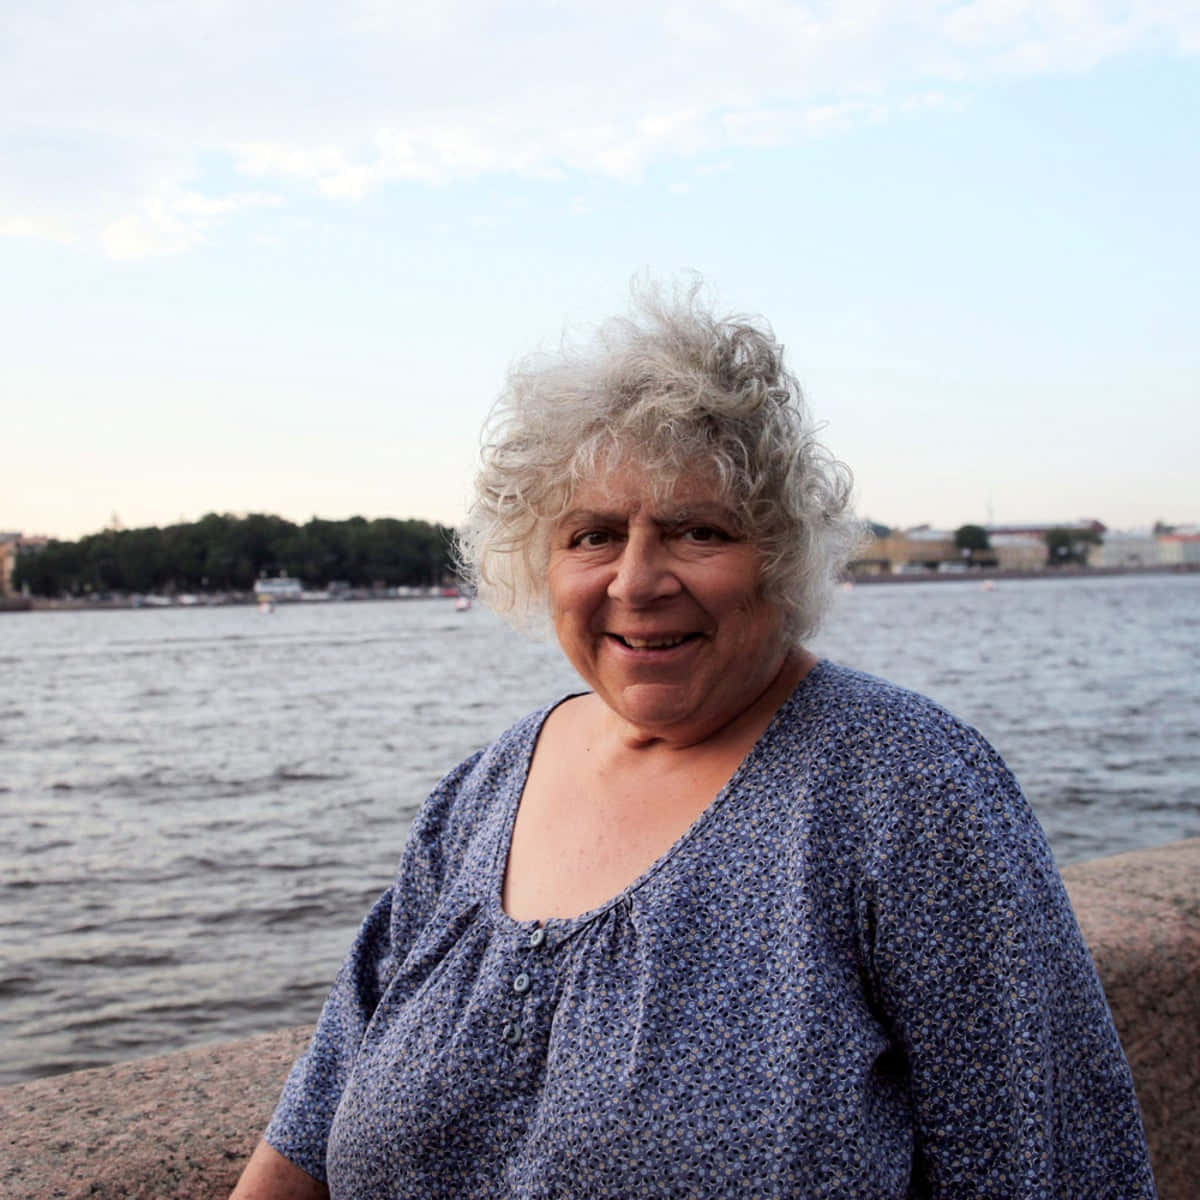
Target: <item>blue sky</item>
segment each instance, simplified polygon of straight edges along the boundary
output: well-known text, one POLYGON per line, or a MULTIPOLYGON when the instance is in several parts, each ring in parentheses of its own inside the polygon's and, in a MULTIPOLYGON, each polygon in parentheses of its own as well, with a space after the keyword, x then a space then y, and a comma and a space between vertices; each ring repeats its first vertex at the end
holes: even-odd
POLYGON ((1200 520, 1200 344, 1196 295, 1200 269, 1200 12, 1194 4, 991 0, 931 3, 484 4, 475 0, 337 5, 26 3, 9 19, 0 75, 0 306, 6 454, 0 527, 72 537, 103 527, 115 512, 126 526, 195 519, 207 511, 273 511, 292 518, 397 515, 457 523, 466 508, 480 425, 512 360, 625 307, 631 276, 701 271, 722 308, 764 314, 784 341, 832 448, 854 468, 860 512, 893 525, 1097 517, 1115 528, 1200 520))

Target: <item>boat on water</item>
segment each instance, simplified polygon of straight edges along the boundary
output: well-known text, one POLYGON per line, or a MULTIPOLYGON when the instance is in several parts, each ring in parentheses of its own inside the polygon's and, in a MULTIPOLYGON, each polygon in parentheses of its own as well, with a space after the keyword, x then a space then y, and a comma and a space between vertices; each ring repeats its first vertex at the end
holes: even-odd
POLYGON ((300 580, 293 577, 281 575, 272 578, 261 577, 254 582, 254 596, 261 606, 265 600, 273 605, 279 602, 300 601, 303 597, 303 588, 300 580))

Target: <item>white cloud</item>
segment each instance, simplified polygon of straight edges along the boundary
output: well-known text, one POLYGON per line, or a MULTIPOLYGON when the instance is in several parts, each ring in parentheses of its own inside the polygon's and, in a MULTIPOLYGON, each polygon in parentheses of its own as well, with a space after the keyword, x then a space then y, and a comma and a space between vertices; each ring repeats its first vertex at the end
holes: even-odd
POLYGON ((216 221, 249 204, 233 176, 349 202, 396 182, 435 185, 502 174, 552 180, 573 172, 625 179, 661 160, 716 155, 743 147, 778 146, 923 107, 956 103, 956 90, 1004 76, 1082 71, 1139 48, 1187 55, 1200 50, 1200 13, 1194 4, 1149 0, 970 0, 966 3, 907 0, 830 0, 802 5, 783 0, 713 0, 695 4, 541 0, 517 9, 480 0, 361 0, 341 9, 299 0, 282 21, 264 4, 187 0, 164 7, 60 1, 19 7, 9 20, 9 53, 0 83, 0 148, 9 178, 0 196, 0 229, 16 236, 98 237, 110 253, 123 256, 184 250, 212 232, 216 221), (188 200, 176 193, 182 177, 204 198, 188 200), (104 186, 78 186, 99 173, 104 186))
POLYGON ((109 257, 118 260, 129 260, 185 251, 202 242, 207 231, 221 218, 247 208, 276 207, 282 203, 279 197, 259 192, 213 197, 190 191, 165 187, 158 192, 145 198, 137 211, 127 213, 105 224, 100 231, 100 241, 109 257))
POLYGON ((28 238, 68 244, 76 240, 75 235, 55 222, 34 217, 18 217, 0 221, 0 237, 28 238))
POLYGON ((277 207, 283 202, 279 196, 261 193, 249 193, 229 195, 221 197, 208 196, 193 192, 182 192, 174 201, 174 209, 179 215, 203 218, 207 218, 226 215, 246 208, 277 207))

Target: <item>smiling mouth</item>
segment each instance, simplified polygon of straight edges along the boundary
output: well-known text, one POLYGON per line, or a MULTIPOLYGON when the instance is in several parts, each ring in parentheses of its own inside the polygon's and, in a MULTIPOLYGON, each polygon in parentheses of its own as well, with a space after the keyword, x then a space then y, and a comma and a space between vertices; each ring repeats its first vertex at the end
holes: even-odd
POLYGON ((693 639, 699 635, 693 634, 675 635, 652 637, 636 637, 613 634, 614 639, 627 647, 636 650, 664 650, 673 648, 693 639))

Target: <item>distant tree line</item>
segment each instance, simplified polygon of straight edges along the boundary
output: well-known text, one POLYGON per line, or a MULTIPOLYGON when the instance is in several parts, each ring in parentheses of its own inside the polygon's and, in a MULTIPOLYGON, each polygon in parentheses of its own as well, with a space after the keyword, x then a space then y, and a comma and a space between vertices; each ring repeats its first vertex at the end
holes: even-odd
POLYGON ((1047 530, 1044 537, 1047 547, 1047 562, 1049 566, 1076 565, 1086 565, 1091 547, 1102 544, 1103 538, 1095 530, 1066 527, 1047 530))
POLYGON ((986 528, 976 524, 966 524, 955 530, 954 537, 956 548, 971 554, 986 551, 991 548, 990 537, 986 528))
POLYGON ((41 597, 74 596, 102 593, 174 593, 251 590, 257 577, 282 573, 299 578, 307 587, 319 588, 339 580, 355 587, 436 585, 452 570, 452 529, 418 520, 351 518, 340 522, 314 518, 302 526, 270 514, 231 515, 210 513, 198 521, 161 528, 108 529, 73 542, 52 540, 36 552, 21 554, 14 569, 14 585, 41 597))

